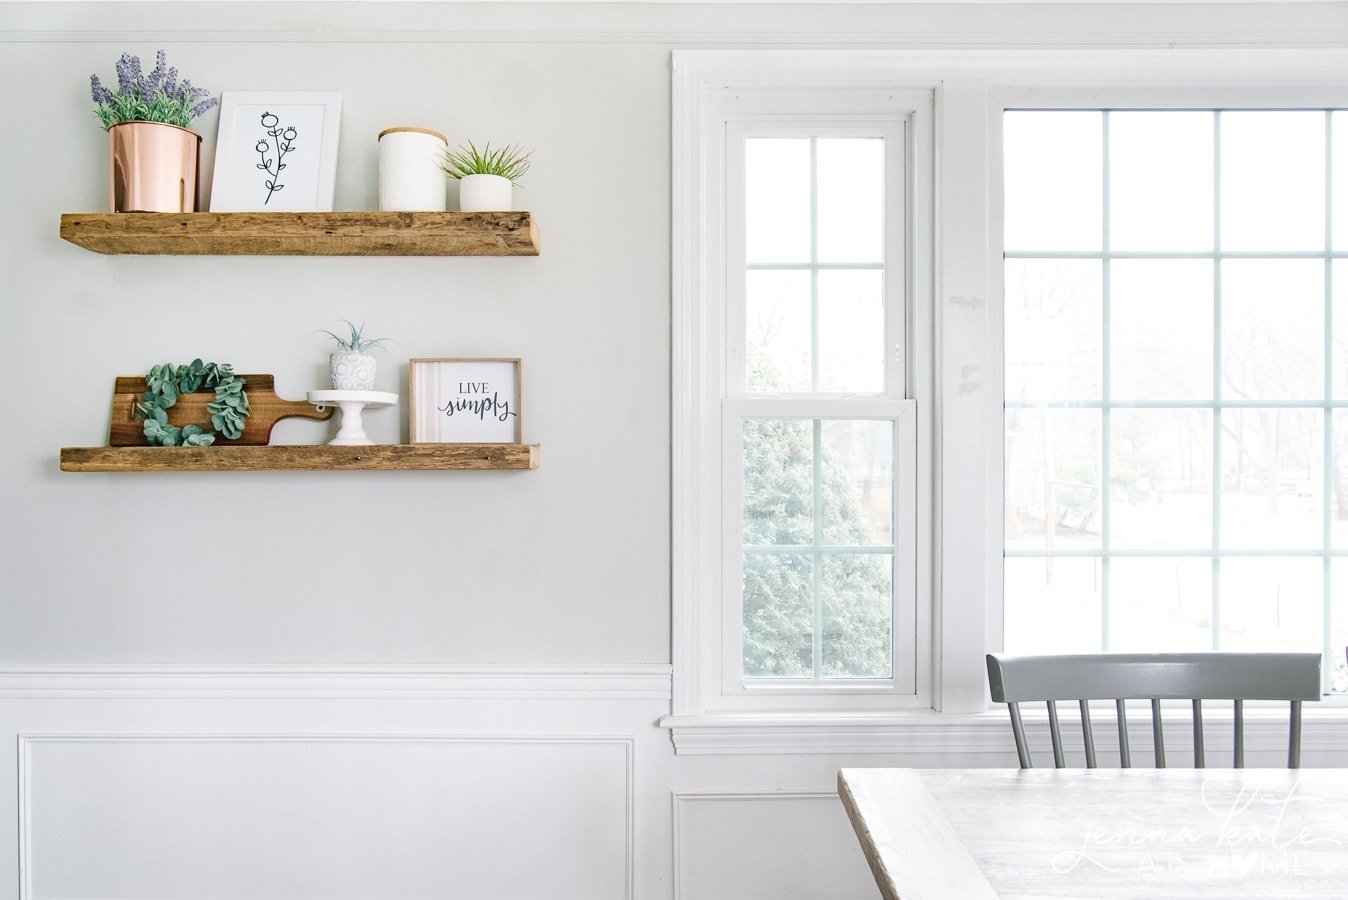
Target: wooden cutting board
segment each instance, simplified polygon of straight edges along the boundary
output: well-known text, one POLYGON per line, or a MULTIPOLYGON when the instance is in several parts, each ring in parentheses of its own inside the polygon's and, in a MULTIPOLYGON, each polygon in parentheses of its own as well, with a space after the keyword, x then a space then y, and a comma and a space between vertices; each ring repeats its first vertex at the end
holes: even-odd
MULTIPOLYGON (((331 405, 321 411, 306 401, 289 401, 281 399, 274 391, 274 376, 269 374, 242 374, 251 409, 242 434, 236 441, 217 436, 217 445, 268 445, 273 426, 281 419, 297 416, 320 420, 329 419, 334 413, 331 405)), ((148 445, 143 432, 143 420, 136 416, 136 407, 148 387, 144 377, 122 376, 115 380, 108 445, 114 447, 148 445)), ((214 399, 214 388, 207 388, 188 394, 180 395, 176 404, 166 411, 171 425, 182 426, 195 423, 211 431, 210 416, 205 407, 214 399)))

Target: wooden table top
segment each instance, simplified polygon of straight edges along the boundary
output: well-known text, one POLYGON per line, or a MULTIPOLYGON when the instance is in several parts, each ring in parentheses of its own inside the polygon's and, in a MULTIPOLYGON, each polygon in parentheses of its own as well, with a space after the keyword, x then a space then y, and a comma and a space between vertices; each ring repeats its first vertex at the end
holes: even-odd
POLYGON ((838 777, 840 794, 883 896, 889 900, 973 900, 984 898, 1103 898, 1348 897, 1348 769, 987 770, 842 769, 838 777))

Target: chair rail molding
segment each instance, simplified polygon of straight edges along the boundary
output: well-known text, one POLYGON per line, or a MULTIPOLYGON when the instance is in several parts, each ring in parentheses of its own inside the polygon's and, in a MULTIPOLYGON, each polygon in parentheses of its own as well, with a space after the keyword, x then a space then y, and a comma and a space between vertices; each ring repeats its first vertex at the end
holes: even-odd
POLYGON ((0 700, 56 698, 139 699, 161 697, 212 698, 448 698, 653 700, 666 702, 671 696, 671 666, 660 664, 606 665, 311 665, 249 664, 227 665, 120 664, 94 665, 11 664, 0 666, 0 700))

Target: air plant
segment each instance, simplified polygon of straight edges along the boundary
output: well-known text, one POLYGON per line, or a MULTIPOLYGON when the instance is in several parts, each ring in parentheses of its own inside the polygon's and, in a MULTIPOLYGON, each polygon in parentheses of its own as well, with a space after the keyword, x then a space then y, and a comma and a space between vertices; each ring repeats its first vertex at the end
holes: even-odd
POLYGON ((488 174, 505 178, 518 187, 517 180, 529 170, 531 152, 522 151, 516 144, 493 150, 489 142, 480 150, 470 141, 466 147, 461 145, 456 150, 446 151, 440 166, 448 176, 457 180, 471 175, 488 174))
POLYGON ((218 99, 209 96, 209 91, 195 87, 186 79, 179 81, 178 70, 167 66, 165 51, 159 50, 156 55, 156 67, 147 75, 143 74, 140 58, 124 52, 115 65, 118 83, 116 90, 104 86, 97 75, 91 75, 91 96, 96 105, 94 111, 99 117, 105 130, 118 123, 130 121, 145 121, 166 123, 186 128, 193 120, 218 104, 218 99))
POLYGON ((348 320, 341 320, 347 324, 350 330, 350 335, 347 339, 331 331, 324 329, 319 330, 334 339, 342 350, 338 352, 353 354, 361 354, 370 349, 382 349, 381 345, 391 338, 367 338, 363 336, 364 323, 358 327, 348 320))

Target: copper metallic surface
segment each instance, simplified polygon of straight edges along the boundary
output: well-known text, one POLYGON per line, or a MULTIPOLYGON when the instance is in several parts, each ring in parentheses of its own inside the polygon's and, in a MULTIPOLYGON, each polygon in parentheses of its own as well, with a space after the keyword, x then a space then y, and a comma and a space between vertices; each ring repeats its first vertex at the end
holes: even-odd
POLYGON ((108 131, 110 139, 110 198, 112 212, 197 212, 197 180, 201 137, 190 130, 166 123, 133 121, 114 124, 108 131))

